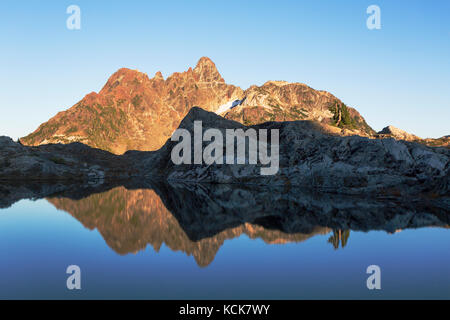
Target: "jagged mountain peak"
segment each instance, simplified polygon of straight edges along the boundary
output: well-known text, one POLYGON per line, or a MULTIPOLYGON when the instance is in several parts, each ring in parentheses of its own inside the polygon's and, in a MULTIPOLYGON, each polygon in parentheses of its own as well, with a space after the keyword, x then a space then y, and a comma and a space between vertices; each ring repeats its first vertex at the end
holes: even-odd
POLYGON ((196 105, 213 112, 221 105, 231 100, 239 99, 244 91, 238 87, 226 84, 218 72, 214 63, 208 58, 201 58, 194 69, 190 68, 184 72, 175 72, 165 80, 159 70, 152 79, 140 71, 127 68, 122 68, 116 71, 108 80, 99 93, 90 93, 68 110, 59 113, 32 133, 19 141, 26 145, 37 145, 53 143, 62 143, 79 142, 115 153, 120 154, 130 150, 155 150, 161 147, 191 108, 196 105))
POLYGON ((218 71, 216 66, 215 64, 210 58, 206 57, 201 57, 203 58, 200 58, 196 66, 193 70, 193 73, 198 76, 198 81, 205 82, 219 82, 224 83, 225 81, 224 80, 218 71))
POLYGON ((313 89, 304 83, 280 81, 268 81, 260 86, 254 85, 245 90, 233 85, 226 84, 213 61, 207 57, 201 57, 194 68, 190 67, 185 72, 176 72, 165 79, 159 70, 151 79, 143 72, 127 68, 120 68, 110 77, 99 93, 91 92, 71 108, 58 114, 47 122, 41 125, 36 131, 20 140, 24 145, 38 145, 52 143, 62 143, 79 142, 98 148, 120 154, 129 150, 156 150, 162 146, 192 107, 197 106, 205 110, 214 112, 228 119, 247 125, 253 125, 271 121, 283 121, 310 120, 318 123, 329 132, 339 135, 357 135, 378 138, 392 137, 398 140, 406 140, 419 142, 434 146, 448 146, 450 138, 446 137, 438 139, 423 139, 390 125, 377 134, 368 124, 356 109, 347 106, 338 98, 326 91, 313 89))
POLYGON ((162 80, 164 80, 164 78, 161 72, 162 71, 157 71, 155 74, 153 79, 162 80))
POLYGON ((215 67, 215 64, 209 57, 203 56, 198 61, 196 65, 196 69, 197 68, 204 66, 210 66, 215 67))
POLYGON ((337 131, 346 130, 353 134, 370 135, 373 130, 368 126, 356 110, 341 105, 339 100, 330 94, 315 90, 303 84, 280 81, 268 81, 262 86, 252 86, 244 92, 241 88, 225 83, 214 62, 209 57, 201 57, 195 67, 183 72, 176 72, 165 79, 159 70, 151 80, 145 73, 127 68, 121 68, 112 75, 98 94, 94 92, 89 94, 71 108, 58 114, 29 135, 19 140, 26 145, 39 145, 43 144, 79 142, 115 153, 120 154, 130 150, 155 150, 161 147, 194 105, 209 111, 227 110, 220 115, 247 125, 270 121, 311 120, 333 125, 337 131), (229 104, 230 108, 220 108, 229 104))

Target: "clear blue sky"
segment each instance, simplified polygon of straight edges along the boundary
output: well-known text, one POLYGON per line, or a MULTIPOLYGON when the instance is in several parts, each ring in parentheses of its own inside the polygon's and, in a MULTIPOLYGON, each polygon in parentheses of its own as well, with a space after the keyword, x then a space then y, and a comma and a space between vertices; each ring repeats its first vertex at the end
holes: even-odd
POLYGON ((227 82, 246 88, 252 84, 260 85, 269 80, 282 80, 305 83, 314 88, 331 92, 350 106, 357 108, 376 131, 390 124, 424 137, 438 137, 450 134, 450 1, 397 1, 365 0, 295 1, 213 1, 92 1, 17 1, 1 0, 0 5, 0 89, 0 134, 16 138, 28 134, 59 111, 67 109, 91 91, 99 91, 111 74, 121 67, 137 69, 152 75, 160 69, 165 77, 176 71, 183 71, 194 65, 202 55, 212 59, 227 82), (81 30, 73 31, 66 29, 66 7, 76 3, 81 9, 81 30), (376 3, 381 9, 381 30, 368 30, 366 26, 366 7, 376 3))

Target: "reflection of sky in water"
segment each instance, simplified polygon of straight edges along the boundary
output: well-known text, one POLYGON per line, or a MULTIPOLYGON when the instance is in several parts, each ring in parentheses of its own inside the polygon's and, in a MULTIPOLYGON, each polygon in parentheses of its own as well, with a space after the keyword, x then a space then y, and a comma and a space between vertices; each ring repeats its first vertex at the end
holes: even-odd
POLYGON ((210 265, 205 268, 199 268, 193 257, 179 251, 174 252, 164 245, 158 253, 150 246, 135 254, 119 255, 109 248, 99 233, 85 228, 74 218, 62 211, 57 210, 45 200, 31 201, 26 200, 15 204, 11 207, 0 211, 0 298, 206 298, 286 298, 290 299, 303 298, 450 298, 450 230, 438 228, 407 230, 394 234, 376 231, 365 233, 351 231, 346 248, 334 250, 328 239, 331 235, 317 235, 303 242, 278 245, 267 245, 261 239, 251 240, 245 235, 225 242, 210 265), (80 265, 82 272, 82 291, 67 291, 65 286, 67 277, 65 270, 70 263, 80 265), (366 267, 372 264, 380 265, 382 272, 382 291, 369 291, 366 287, 366 267))

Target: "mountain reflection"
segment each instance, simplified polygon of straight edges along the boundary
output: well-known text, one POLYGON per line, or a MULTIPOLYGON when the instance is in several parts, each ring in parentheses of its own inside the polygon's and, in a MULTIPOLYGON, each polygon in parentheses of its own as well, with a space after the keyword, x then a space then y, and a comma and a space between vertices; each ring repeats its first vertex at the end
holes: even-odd
POLYGON ((183 184, 153 183, 144 187, 138 184, 137 188, 118 186, 106 191, 84 195, 74 194, 67 192, 47 197, 48 201, 58 209, 66 211, 82 223, 86 228, 98 230, 110 248, 121 255, 138 252, 150 245, 158 252, 163 243, 173 251, 181 251, 194 257, 198 265, 203 267, 210 264, 225 241, 245 235, 252 239, 261 239, 268 244, 282 244, 304 241, 316 235, 323 235, 333 232, 328 240, 335 249, 344 248, 348 243, 350 230, 368 231, 373 230, 384 230, 388 232, 394 232, 400 229, 434 226, 445 227, 449 224, 448 213, 423 202, 415 203, 408 201, 400 203, 396 200, 382 200, 323 194, 313 194, 298 190, 279 190, 254 186, 250 187, 223 185, 193 185, 183 184))
POLYGON ((66 211, 82 223, 88 229, 97 229, 110 247, 119 254, 135 253, 143 249, 150 244, 157 253, 163 244, 174 251, 181 251, 193 256, 199 266, 206 266, 210 264, 225 240, 236 238, 244 234, 253 239, 261 238, 266 244, 284 244, 290 242, 301 242, 317 234, 325 234, 331 231, 329 228, 317 227, 311 233, 305 234, 300 233, 288 234, 281 231, 265 229, 264 227, 247 223, 224 230, 213 236, 194 241, 189 238, 176 219, 166 207, 154 190, 143 189, 135 190, 128 190, 123 187, 118 187, 109 191, 89 196, 80 200, 73 200, 66 198, 50 198, 46 199, 58 209, 66 211))

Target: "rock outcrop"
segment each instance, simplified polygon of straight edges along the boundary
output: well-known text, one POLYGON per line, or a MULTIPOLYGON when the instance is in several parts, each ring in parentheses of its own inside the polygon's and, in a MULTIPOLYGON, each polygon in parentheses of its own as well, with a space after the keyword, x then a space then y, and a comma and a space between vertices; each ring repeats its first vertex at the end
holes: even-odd
POLYGON ((388 126, 384 128, 377 134, 383 137, 390 137, 394 138, 398 140, 414 141, 418 141, 422 139, 421 138, 417 136, 400 129, 393 126, 388 126))
POLYGON ((124 157, 121 157, 99 149, 95 149, 80 143, 72 143, 67 145, 57 144, 34 147, 24 146, 8 137, 0 137, 0 180, 20 181, 26 182, 40 180, 63 181, 99 183, 106 179, 123 179, 139 172, 133 169, 124 157))
POLYGON ((440 138, 421 138, 415 135, 409 133, 403 130, 397 128, 393 126, 387 126, 375 135, 373 136, 376 138, 388 138, 390 137, 398 140, 402 140, 420 143, 430 146, 435 146, 450 147, 450 136, 444 136, 440 138))
MULTIPOLYGON (((130 151, 118 156, 102 150, 94 149, 79 143, 26 147, 4 137, 0 138, 0 180, 33 180, 45 179, 81 181, 94 183, 99 180, 126 179, 131 177, 207 183, 232 183, 289 187, 298 186, 319 190, 325 192, 348 194, 394 194, 401 196, 408 194, 426 194, 437 197, 448 197, 450 176, 450 149, 429 147, 417 143, 392 139, 371 139, 359 136, 341 136, 330 134, 314 121, 302 121, 268 122, 252 126, 247 126, 196 107, 191 109, 179 127, 185 129, 194 137, 194 121, 202 121, 203 132, 209 128, 218 129, 225 138, 225 129, 260 130, 279 130, 279 169, 272 175, 261 175, 261 169, 268 166, 259 162, 255 164, 237 164, 237 154, 234 153, 233 164, 174 164, 172 157, 172 150, 178 142, 168 140, 160 150, 152 152, 130 151)), ((202 142, 200 154, 210 142, 202 142)), ((223 155, 227 154, 225 142, 222 146, 223 155)), ((190 148, 195 151, 193 138, 190 143, 190 148)))
MULTIPOLYGON (((330 134, 314 121, 270 122, 247 127, 237 122, 228 120, 199 108, 193 108, 179 126, 189 131, 194 136, 194 121, 202 120, 203 132, 209 128, 220 129, 224 138, 226 129, 258 130, 262 129, 279 131, 279 171, 274 175, 261 175, 261 163, 239 165, 234 158, 234 165, 220 164, 187 164, 175 165, 171 160, 172 149, 178 142, 169 140, 160 150, 142 159, 142 164, 151 175, 158 175, 171 180, 217 183, 244 183, 268 185, 300 186, 317 188, 324 191, 343 193, 411 193, 434 192, 439 195, 448 195, 448 183, 450 167, 450 150, 445 148, 432 148, 416 143, 391 139, 371 139, 359 136, 338 136, 330 134)), ((224 142, 222 155, 226 155, 226 147, 224 142)), ((209 143, 203 142, 203 148, 209 143)), ((193 138, 191 147, 194 151, 193 138)))

